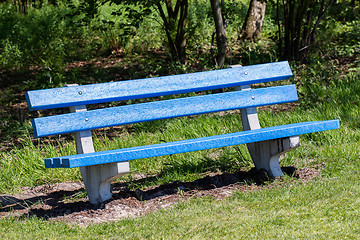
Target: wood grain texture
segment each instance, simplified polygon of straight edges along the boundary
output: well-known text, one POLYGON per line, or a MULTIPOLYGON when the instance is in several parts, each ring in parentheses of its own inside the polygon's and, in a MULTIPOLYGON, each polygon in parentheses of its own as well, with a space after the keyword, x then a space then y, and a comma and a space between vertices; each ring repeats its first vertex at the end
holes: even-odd
POLYGON ((143 146, 107 151, 76 155, 45 159, 45 165, 48 167, 59 167, 68 168, 116 162, 167 155, 216 148, 253 142, 265 141, 275 139, 328 130, 340 128, 339 120, 330 120, 328 121, 320 121, 299 123, 265 128, 253 130, 200 138, 166 143, 143 146))
POLYGON ((295 85, 280 86, 255 89, 247 91, 238 91, 175 99, 137 104, 73 113, 33 119, 34 133, 35 137, 41 137, 58 134, 88 130, 134 123, 185 116, 237 109, 291 102, 298 100, 298 98, 295 85))
POLYGON ((26 93, 26 99, 30 110, 36 110, 65 107, 116 101, 160 96, 176 94, 238 86, 266 82, 288 79, 293 76, 288 61, 280 62, 264 64, 210 71, 177 75, 136 80, 124 81, 96 84, 49 89, 30 91, 26 93))

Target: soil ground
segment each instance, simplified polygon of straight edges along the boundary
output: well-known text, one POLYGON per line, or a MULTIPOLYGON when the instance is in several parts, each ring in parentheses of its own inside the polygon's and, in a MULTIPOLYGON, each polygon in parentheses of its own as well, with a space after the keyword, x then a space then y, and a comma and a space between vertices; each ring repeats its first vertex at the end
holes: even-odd
MULTIPOLYGON (((186 201, 194 197, 201 197, 208 196, 220 200, 230 196, 236 191, 254 191, 265 188, 281 187, 284 182, 279 179, 269 179, 266 172, 253 169, 249 171, 242 171, 235 173, 209 173, 204 177, 192 182, 178 182, 142 189, 130 190, 126 187, 126 183, 114 183, 113 190, 113 197, 108 201, 96 206, 90 204, 86 196, 83 184, 76 182, 69 182, 43 185, 31 188, 27 187, 23 187, 23 193, 18 195, 0 195, 0 219, 6 217, 12 216, 22 218, 26 218, 34 216, 51 221, 64 221, 70 224, 77 224, 83 226, 94 224, 119 220, 130 217, 135 217, 161 209, 170 207, 181 201, 186 201)), ((291 177, 291 179, 299 183, 307 182, 315 177, 319 176, 319 170, 311 168, 297 169, 293 167, 282 167, 283 172, 291 177)), ((142 175, 133 176, 134 181, 142 181, 142 175)))

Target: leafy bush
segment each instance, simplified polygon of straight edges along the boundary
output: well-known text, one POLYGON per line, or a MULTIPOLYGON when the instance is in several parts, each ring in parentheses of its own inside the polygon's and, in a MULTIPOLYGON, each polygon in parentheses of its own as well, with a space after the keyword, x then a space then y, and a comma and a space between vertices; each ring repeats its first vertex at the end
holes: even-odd
POLYGON ((0 54, 0 66, 4 67, 5 68, 12 69, 10 68, 19 69, 23 64, 23 60, 25 57, 18 44, 12 42, 8 39, 3 39, 0 44, 2 51, 0 54))
MULTIPOLYGON (((71 44, 65 41, 64 33, 66 28, 66 25, 59 15, 64 9, 58 9, 55 13, 53 5, 44 5, 41 9, 30 9, 28 15, 24 15, 17 13, 13 7, 9 4, 8 5, 2 4, 0 10, 0 21, 7 24, 0 24, 0 49, 2 49, 0 56, 0 69, 16 70, 28 68, 30 66, 37 66, 42 72, 44 68, 51 69, 56 69, 56 71, 61 71, 66 53, 66 48, 71 44)), ((50 84, 58 79, 50 78, 44 81, 49 81, 50 84)))
POLYGON ((148 8, 143 9, 139 6, 135 4, 117 4, 110 2, 108 2, 98 7, 98 13, 92 21, 91 26, 96 29, 101 31, 103 37, 104 47, 110 49, 110 50, 121 51, 125 50, 125 48, 131 49, 131 46, 128 46, 131 40, 138 32, 140 25, 143 21, 144 17, 150 14, 150 9, 148 8))

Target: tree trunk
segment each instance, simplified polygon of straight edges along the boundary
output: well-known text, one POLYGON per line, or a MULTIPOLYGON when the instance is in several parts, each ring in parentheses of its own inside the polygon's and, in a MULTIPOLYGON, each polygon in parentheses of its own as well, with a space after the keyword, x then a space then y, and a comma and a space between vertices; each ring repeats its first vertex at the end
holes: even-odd
POLYGON ((185 28, 187 24, 188 8, 188 0, 183 0, 181 4, 180 5, 180 14, 178 22, 177 31, 175 42, 178 54, 178 58, 182 61, 184 61, 186 56, 186 33, 185 28))
POLYGON ((216 59, 216 65, 222 68, 225 62, 226 54, 227 41, 226 32, 221 11, 220 5, 218 0, 210 0, 211 4, 212 12, 215 23, 216 33, 216 38, 218 50, 218 53, 216 59))
POLYGON ((256 41, 260 38, 262 25, 265 15, 266 5, 266 1, 264 0, 251 0, 247 14, 245 21, 242 27, 241 34, 241 39, 242 41, 248 39, 255 42, 256 41))

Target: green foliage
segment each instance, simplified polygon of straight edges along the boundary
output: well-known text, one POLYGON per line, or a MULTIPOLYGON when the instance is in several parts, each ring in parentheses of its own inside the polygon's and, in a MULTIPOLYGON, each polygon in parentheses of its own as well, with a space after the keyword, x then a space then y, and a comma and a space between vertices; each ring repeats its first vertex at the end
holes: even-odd
POLYGON ((205 1, 195 0, 189 6, 189 10, 187 27, 187 31, 188 45, 190 49, 194 48, 196 49, 204 47, 204 44, 208 43, 210 38, 213 31, 214 26, 211 11, 210 3, 205 1))
POLYGON ((274 42, 266 40, 261 40, 255 43, 251 41, 244 41, 232 49, 236 49, 236 53, 234 57, 234 59, 237 63, 238 64, 249 65, 258 64, 262 63, 275 62, 279 60, 279 58, 278 54, 276 50, 276 46, 274 42))
POLYGON ((68 30, 69 26, 63 18, 69 10, 64 6, 60 5, 56 7, 45 3, 41 9, 30 9, 27 15, 23 15, 16 12, 10 4, 1 4, 0 13, 0 22, 6 22, 0 26, 0 49, 4 49, 0 55, 0 69, 15 70, 28 68, 29 66, 33 66, 39 69, 40 73, 37 77, 38 79, 36 83, 31 83, 35 86, 57 86, 61 81, 65 58, 69 56, 69 53, 74 45, 69 38, 74 32, 68 30))
POLYGON ((141 8, 143 7, 136 4, 116 4, 110 1, 103 4, 98 7, 98 13, 93 19, 91 23, 91 27, 102 32, 103 37, 105 46, 103 47, 107 47, 113 51, 123 51, 132 38, 137 34, 139 28, 145 17, 147 17, 151 12, 149 8, 141 8))
POLYGON ((2 49, 2 53, 0 53, 0 64, 3 68, 12 69, 10 68, 16 69, 20 69, 23 63, 24 55, 23 57, 24 53, 20 50, 20 48, 17 44, 12 42, 8 39, 3 39, 1 43, 2 49))
MULTIPOLYGON (((2 34, 1 38, 3 46, 7 46, 10 43, 15 44, 16 51, 14 53, 16 58, 20 51, 23 55, 24 60, 23 64, 28 64, 34 59, 38 62, 45 58, 49 52, 57 51, 60 59, 64 52, 64 47, 59 38, 62 31, 62 25, 63 23, 58 20, 58 16, 54 15, 51 6, 46 6, 42 11, 38 11, 35 9, 26 16, 15 13, 12 8, 8 7, 7 12, 2 11, 1 18, 1 22, 7 22, 8 24, 2 26, 1 30, 2 34)), ((54 56, 55 59, 58 56, 54 56)))
POLYGON ((342 30, 338 36, 338 44, 333 44, 334 49, 335 53, 336 54, 340 57, 350 57, 360 53, 360 20, 349 22, 348 22, 344 24, 341 26, 342 30))
POLYGON ((323 62, 318 62, 310 66, 301 66, 295 71, 302 77, 300 78, 294 79, 299 86, 299 93, 300 93, 303 106, 311 107, 315 104, 320 105, 332 104, 336 106, 347 108, 352 104, 356 104, 360 96, 360 84, 359 79, 360 77, 359 72, 350 73, 346 76, 342 76, 342 70, 338 69, 331 65, 323 62))
POLYGON ((352 1, 344 0, 340 0, 335 2, 333 7, 329 9, 329 15, 337 21, 344 23, 349 22, 360 19, 360 6, 358 1, 352 1), (353 6, 351 2, 355 2, 353 6))
MULTIPOLYGON (((31 79, 31 88, 61 85, 66 79, 67 63, 76 60, 87 60, 102 54, 121 53, 130 54, 134 51, 140 52, 150 49, 161 49, 166 39, 158 13, 152 8, 151 1, 73 1, 58 1, 56 6, 45 2, 37 9, 29 8, 29 13, 25 15, 19 14, 10 3, 2 3, 0 10, 0 68, 8 70, 26 69, 30 66, 38 71, 35 79, 31 79)), ((240 46, 236 44, 242 23, 247 11, 248 1, 225 1, 223 13, 227 23, 227 34, 229 41, 229 64, 240 63, 246 64, 279 60, 278 39, 275 2, 269 2, 263 26, 262 39, 259 44, 245 43, 240 46)), ((320 25, 322 33, 317 35, 320 41, 338 39, 333 45, 329 42, 329 49, 342 56, 349 55, 353 56, 359 52, 358 41, 359 24, 356 17, 359 13, 358 7, 351 8, 348 0, 330 9, 328 18, 320 25)), ((211 38, 214 29, 210 6, 207 1, 194 0, 189 2, 189 10, 187 27, 188 51, 195 54, 188 54, 188 61, 193 62, 205 60, 210 63, 210 53, 202 54, 210 51, 211 38)), ((313 50, 322 49, 314 47, 313 50)))

